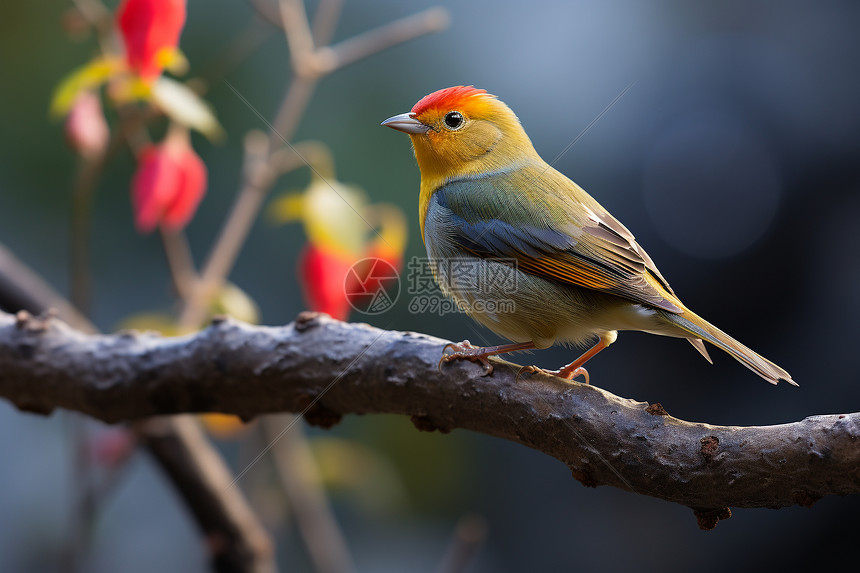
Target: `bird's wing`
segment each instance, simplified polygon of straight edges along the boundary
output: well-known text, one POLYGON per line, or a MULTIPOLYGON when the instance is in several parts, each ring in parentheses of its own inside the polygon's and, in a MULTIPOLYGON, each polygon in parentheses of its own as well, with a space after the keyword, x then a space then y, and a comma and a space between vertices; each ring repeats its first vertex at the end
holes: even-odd
POLYGON ((531 172, 522 170, 449 182, 433 193, 428 218, 436 218, 436 227, 444 230, 445 240, 474 256, 514 261, 519 270, 548 279, 608 293, 674 313, 682 312, 683 307, 648 255, 638 244, 631 233, 574 183, 557 172, 531 172))

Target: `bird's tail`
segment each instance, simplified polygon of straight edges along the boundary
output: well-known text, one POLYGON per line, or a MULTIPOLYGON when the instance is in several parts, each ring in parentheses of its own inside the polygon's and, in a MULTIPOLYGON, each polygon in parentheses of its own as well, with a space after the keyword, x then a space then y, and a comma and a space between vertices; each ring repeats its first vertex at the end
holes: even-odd
POLYGON ((685 310, 682 314, 662 313, 666 319, 681 329, 697 338, 708 342, 725 351, 745 366, 772 384, 776 384, 780 381, 785 381, 793 385, 798 386, 786 371, 742 344, 689 310, 685 310))

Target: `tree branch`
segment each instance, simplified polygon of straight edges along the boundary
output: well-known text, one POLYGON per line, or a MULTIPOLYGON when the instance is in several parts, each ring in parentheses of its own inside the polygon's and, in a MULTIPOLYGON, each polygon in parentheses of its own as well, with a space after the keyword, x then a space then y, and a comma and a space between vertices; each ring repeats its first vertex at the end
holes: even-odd
MULTIPOLYGON (((185 416, 140 421, 134 428, 137 436, 179 491, 190 511, 206 537, 214 571, 223 572, 273 573, 277 570, 272 543, 263 527, 257 520, 239 489, 230 487, 234 481, 230 472, 195 420, 185 416)), ((38 312, 49 308, 57 312, 81 331, 88 333, 98 332, 95 326, 10 252, 0 245, 0 308, 24 308, 38 312)), ((9 315, 0 312, 0 322, 9 315)))
POLYGON ((317 73, 327 74, 392 47, 430 33, 443 31, 449 24, 449 12, 442 7, 432 7, 408 17, 400 19, 331 46, 320 48, 314 56, 317 73))
POLYGON ((277 569, 271 540, 246 501, 244 496, 235 486, 235 478, 199 426, 198 421, 190 416, 173 416, 148 419, 136 425, 137 435, 170 478, 203 533, 213 572, 275 573, 277 569))
POLYGON ((29 309, 38 312, 50 308, 55 309, 57 313, 70 323, 75 325, 80 329, 95 332, 95 327, 76 309, 38 275, 22 262, 5 247, 0 243, 0 310, 6 309, 10 310, 29 309))
POLYGON ((518 367, 500 360, 492 377, 480 377, 481 369, 472 363, 454 363, 439 371, 436 366, 446 341, 419 334, 380 330, 367 325, 341 323, 323 315, 305 313, 286 327, 256 327, 222 318, 195 335, 177 338, 131 332, 108 336, 85 335, 57 320, 0 314, 0 394, 24 410, 46 413, 57 407, 79 411, 110 423, 163 414, 217 411, 249 418, 268 412, 298 412, 317 425, 331 426, 345 414, 391 413, 408 415, 420 430, 466 428, 535 448, 562 461, 585 486, 608 485, 694 507, 701 527, 709 528, 730 514, 727 506, 775 508, 797 504, 809 506, 824 495, 860 493, 860 413, 816 416, 795 423, 758 427, 717 426, 683 421, 667 415, 660 406, 620 398, 602 389, 538 374, 517 379, 518 367))
MULTIPOLYGON (((404 42, 444 29, 448 23, 448 12, 441 8, 432 8, 377 28, 333 46, 317 46, 314 41, 328 41, 340 11, 336 6, 321 4, 315 33, 309 21, 302 0, 279 0, 280 20, 286 34, 295 76, 281 102, 269 131, 268 145, 246 148, 244 176, 233 207, 201 271, 201 276, 188 298, 179 318, 180 331, 192 331, 203 322, 213 300, 226 280, 274 181, 274 157, 284 146, 288 147, 319 80, 337 69, 404 42)), ((265 4, 253 0, 252 5, 264 15, 270 14, 265 4)))

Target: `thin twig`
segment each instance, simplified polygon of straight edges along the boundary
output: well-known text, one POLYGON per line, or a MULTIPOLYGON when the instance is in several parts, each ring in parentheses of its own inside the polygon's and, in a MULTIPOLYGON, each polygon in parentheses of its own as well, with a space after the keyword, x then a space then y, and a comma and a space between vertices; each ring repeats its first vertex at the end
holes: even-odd
POLYGON ((61 567, 68 573, 75 573, 83 569, 83 561, 91 546, 97 510, 97 495, 93 484, 88 454, 87 433, 87 425, 91 422, 85 417, 70 412, 67 419, 68 427, 68 439, 71 445, 69 468, 72 495, 73 499, 71 504, 63 550, 61 552, 61 567))
POLYGON ((279 8, 273 0, 247 0, 247 2, 251 8, 261 20, 279 29, 283 29, 283 25, 279 8))
POLYGON ((325 492, 322 487, 318 467, 300 423, 296 423, 294 414, 265 417, 261 423, 267 441, 278 440, 271 451, 275 469, 287 496, 301 535, 317 573, 348 573, 355 570, 348 547, 330 506, 325 492), (287 426, 291 427, 286 433, 281 432, 287 426))
POLYGON ((72 0, 72 2, 87 22, 94 26, 106 25, 111 19, 111 14, 104 4, 97 0, 72 0))
POLYGON ((133 155, 138 156, 145 147, 152 144, 152 140, 147 130, 147 122, 157 116, 157 113, 152 110, 144 110, 133 104, 126 104, 117 107, 117 113, 120 121, 119 130, 130 150, 133 155))
POLYGON ((186 236, 183 231, 173 230, 165 230, 162 226, 159 230, 165 254, 176 293, 181 300, 185 300, 190 294, 197 277, 190 248, 186 236))
POLYGON ((333 37, 342 10, 343 0, 320 0, 312 24, 312 36, 315 46, 324 46, 329 44, 333 37))
POLYGON ((281 12, 293 60, 295 76, 282 101, 270 131, 267 146, 246 147, 242 182, 234 204, 202 269, 201 276, 180 315, 179 326, 181 331, 188 332, 198 328, 205 319, 208 308, 228 277, 275 180, 271 166, 272 156, 291 140, 320 77, 335 69, 424 34, 439 31, 447 25, 447 12, 441 8, 426 10, 416 15, 401 19, 361 35, 351 45, 349 40, 338 45, 337 49, 325 48, 314 50, 313 36, 310 32, 303 4, 297 0, 282 0, 281 12), (329 69, 319 68, 319 61, 327 61, 329 69), (360 50, 358 55, 348 55, 347 50, 360 50))
POLYGON ((291 148, 282 148, 273 152, 270 157, 269 165, 275 177, 280 176, 299 168, 309 165, 323 177, 332 177, 334 169, 333 159, 329 148, 321 142, 309 140, 293 144, 291 148))
POLYGON ((95 193, 106 165, 122 147, 124 141, 113 132, 109 138, 107 146, 99 153, 91 156, 81 157, 72 190, 72 202, 69 247, 69 287, 71 303, 84 315, 90 314, 91 291, 90 244, 92 208, 95 193))
POLYGON ((114 23, 111 11, 99 0, 71 0, 75 7, 81 15, 97 32, 97 36, 101 47, 103 51, 109 51, 115 42, 115 38, 114 23))
POLYGON ((436 573, 465 573, 487 536, 487 524, 484 518, 476 514, 469 514, 461 517, 458 521, 447 551, 436 573))
POLYGON ((90 226, 93 196, 104 165, 105 152, 101 152, 97 156, 81 158, 72 191, 72 203, 69 246, 70 250, 69 259, 70 287, 71 301, 83 314, 89 314, 91 297, 90 246, 90 226))
POLYGON ((269 148, 270 152, 285 145, 284 141, 290 141, 297 129, 319 79, 310 77, 296 77, 292 83, 281 105, 278 110, 272 123, 273 128, 270 132, 269 141, 269 148))
POLYGON ((258 215, 266 196, 266 191, 272 183, 272 178, 267 167, 268 142, 257 137, 250 136, 245 139, 244 176, 243 186, 230 210, 227 220, 218 237, 204 266, 199 279, 194 286, 191 296, 186 299, 185 304, 178 320, 179 330, 183 332, 191 331, 199 327, 218 292, 222 287, 233 266, 241 248, 258 215))
POLYGON ((309 24, 303 0, 279 0, 279 4, 282 23, 289 48, 291 61, 294 73, 299 76, 305 75, 308 59, 313 53, 315 49, 312 33, 309 24))
POLYGON ((86 332, 96 332, 95 326, 60 294, 0 243, 0 309, 5 309, 11 312, 22 310, 39 313, 52 309, 65 320, 79 329, 86 332))
POLYGON ((206 539, 214 571, 224 573, 238 571, 253 573, 274 573, 276 569, 271 541, 239 489, 231 487, 233 476, 202 430, 194 416, 170 416, 150 419, 137 426, 136 430, 152 455, 157 459, 190 508, 206 539))
POLYGON ((72 449, 73 485, 72 490, 76 496, 71 509, 71 522, 65 547, 62 553, 62 566, 67 572, 84 571, 84 557, 91 547, 96 528, 98 513, 115 491, 126 475, 131 456, 116 460, 107 467, 101 480, 94 479, 92 468, 91 445, 89 441, 91 420, 74 414, 69 420, 71 426, 70 433, 74 447, 72 449))
POLYGON ((329 47, 319 49, 315 57, 319 72, 326 74, 390 48, 427 34, 442 31, 449 25, 449 13, 445 8, 433 7, 354 37, 329 47))

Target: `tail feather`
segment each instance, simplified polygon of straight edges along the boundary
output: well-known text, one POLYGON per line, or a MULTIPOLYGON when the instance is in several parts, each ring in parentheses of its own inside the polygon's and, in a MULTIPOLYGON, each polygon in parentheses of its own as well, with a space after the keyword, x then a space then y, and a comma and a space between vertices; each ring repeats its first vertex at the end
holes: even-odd
POLYGON ((707 352, 701 352, 704 348, 700 340, 704 340, 725 351, 745 366, 772 384, 776 384, 780 381, 784 381, 795 386, 799 386, 784 369, 766 359, 690 311, 686 310, 683 314, 662 313, 666 319, 694 337, 689 339, 695 348, 707 358, 707 352))
POLYGON ((710 356, 708 352, 706 347, 703 342, 700 338, 689 338, 687 339, 696 350, 711 364, 713 364, 713 361, 710 356))

